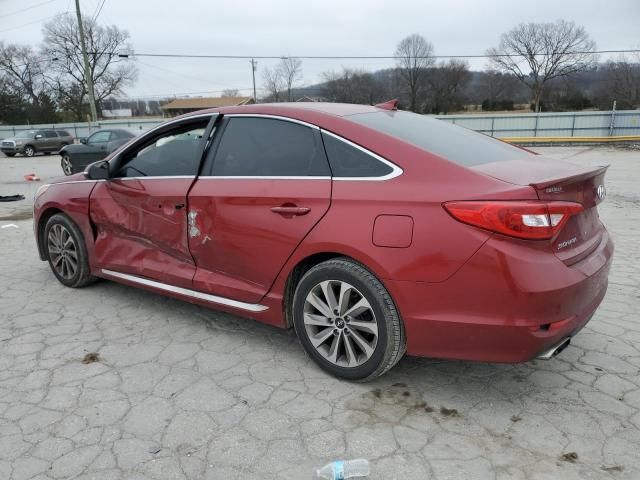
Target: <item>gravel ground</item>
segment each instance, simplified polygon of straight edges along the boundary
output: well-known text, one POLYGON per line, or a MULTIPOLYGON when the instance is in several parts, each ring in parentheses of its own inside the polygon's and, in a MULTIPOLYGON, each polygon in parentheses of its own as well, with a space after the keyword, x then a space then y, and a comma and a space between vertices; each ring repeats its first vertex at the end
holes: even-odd
POLYGON ((26 201, 0 205, 0 226, 12 223, 19 227, 0 230, 0 479, 311 479, 315 469, 333 459, 362 457, 371 460, 371 479, 640 479, 640 303, 640 189, 640 151, 585 147, 577 148, 538 148, 546 154, 584 164, 612 164, 607 178, 608 198, 600 210, 617 246, 607 297, 591 322, 558 358, 518 365, 504 365, 405 358, 389 374, 370 384, 343 383, 321 372, 307 358, 292 333, 105 281, 77 291, 62 287, 37 256, 30 220, 31 198, 39 183, 25 183, 23 174, 35 172, 46 180, 61 174, 58 157, 0 158, 0 195, 26 194, 26 201))

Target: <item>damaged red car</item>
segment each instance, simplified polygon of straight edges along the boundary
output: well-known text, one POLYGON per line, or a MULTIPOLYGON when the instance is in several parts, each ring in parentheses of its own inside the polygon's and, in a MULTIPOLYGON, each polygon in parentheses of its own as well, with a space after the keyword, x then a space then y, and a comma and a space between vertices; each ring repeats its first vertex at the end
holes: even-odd
POLYGON ((173 119, 137 137, 82 173, 39 188, 35 201, 35 230, 40 258, 48 262, 58 281, 70 287, 83 287, 102 277, 285 328, 294 328, 306 352, 323 370, 349 380, 371 380, 393 367, 405 353, 409 355, 494 362, 523 362, 537 357, 548 358, 562 350, 592 316, 605 295, 613 250, 612 240, 600 220, 597 205, 605 199, 604 168, 587 168, 547 158, 430 117, 395 110, 393 103, 370 106, 340 104, 300 103, 256 105, 205 110, 173 119))

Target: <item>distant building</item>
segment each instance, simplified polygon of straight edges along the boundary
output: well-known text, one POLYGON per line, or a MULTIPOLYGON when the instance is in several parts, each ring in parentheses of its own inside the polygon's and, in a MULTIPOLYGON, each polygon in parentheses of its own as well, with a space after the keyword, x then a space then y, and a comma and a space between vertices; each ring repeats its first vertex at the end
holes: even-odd
POLYGON ((323 102, 327 100, 322 97, 314 96, 304 96, 297 99, 296 102, 323 102))
POLYGON ((123 118, 132 117, 132 109, 128 108, 122 109, 104 109, 101 111, 103 118, 123 118))
POLYGON ((251 97, 200 97, 198 98, 182 98, 176 99, 162 106, 163 112, 169 116, 175 116, 204 109, 254 104, 255 100, 251 97))

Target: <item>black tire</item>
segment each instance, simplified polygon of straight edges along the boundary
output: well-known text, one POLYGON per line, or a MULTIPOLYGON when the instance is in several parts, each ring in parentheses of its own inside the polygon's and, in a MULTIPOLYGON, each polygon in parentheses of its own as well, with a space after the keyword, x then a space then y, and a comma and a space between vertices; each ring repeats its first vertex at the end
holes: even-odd
POLYGON ((66 153, 62 155, 61 160, 61 167, 65 175, 68 176, 72 175, 74 172, 73 165, 68 154, 66 154, 66 153))
POLYGON ((32 157, 36 154, 36 150, 34 146, 30 145, 26 145, 23 151, 24 155, 28 157, 32 157))
MULTIPOLYGON (((42 237, 43 244, 50 267, 56 277, 63 285, 74 288, 79 288, 90 284, 98 279, 90 274, 90 270, 87 251, 83 235, 79 228, 67 215, 59 213, 52 216, 46 223, 42 237), (71 274, 67 269, 67 275, 55 264, 57 252, 55 251, 56 243, 53 239, 58 231, 68 232, 69 237, 64 237, 65 242, 70 236, 72 243, 76 265, 75 271, 71 274)), ((64 257, 58 264, 58 265, 67 261, 64 257)), ((72 250, 69 248, 68 253, 72 250)), ((67 258, 71 257, 70 253, 67 258)))
MULTIPOLYGON (((337 377, 353 381, 368 381, 377 378, 393 367, 402 357, 406 350, 406 340, 403 323, 393 300, 384 285, 367 269, 361 264, 345 257, 340 257, 323 262, 308 270, 298 283, 293 298, 293 322, 296 333, 306 352, 322 369, 337 377), (326 281, 334 282, 342 288, 342 283, 348 284, 358 296, 367 301, 374 315, 373 320, 377 325, 377 340, 372 354, 364 361, 355 366, 342 366, 332 362, 311 343, 304 316, 307 297, 312 290, 319 288, 321 283, 326 281)), ((335 335, 340 317, 333 320, 330 327, 335 335)), ((341 320, 342 328, 347 331, 350 325, 341 320)), ((342 351, 346 360, 346 346, 343 342, 342 351)), ((357 345, 352 339, 351 345, 357 345)), ((317 330, 322 333, 327 330, 317 330)), ((319 329, 326 328, 322 325, 319 329)))
POLYGON ((13 157, 17 154, 13 153, 6 153, 4 154, 8 157, 13 157))

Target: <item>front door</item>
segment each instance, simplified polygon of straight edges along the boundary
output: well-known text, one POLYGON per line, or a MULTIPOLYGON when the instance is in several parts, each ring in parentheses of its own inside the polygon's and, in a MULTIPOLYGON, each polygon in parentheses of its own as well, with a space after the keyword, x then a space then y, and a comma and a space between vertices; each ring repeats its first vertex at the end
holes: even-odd
POLYGON ((329 209, 331 194, 331 176, 318 128, 284 119, 242 115, 224 117, 213 147, 208 154, 200 176, 192 188, 188 198, 190 221, 189 246, 197 267, 193 285, 194 289, 249 303, 258 302, 269 290, 278 274, 297 246, 329 209))
POLYGON ((196 269, 188 247, 187 232, 187 193, 193 182, 199 166, 205 142, 203 136, 211 116, 188 119, 161 130, 159 134, 144 137, 114 159, 111 166, 113 170, 108 181, 98 182, 91 195, 90 206, 91 219, 97 228, 95 247, 96 259, 101 268, 110 271, 134 275, 189 289, 196 269))
POLYGON ((111 136, 111 131, 96 131, 87 139, 85 144, 81 145, 76 149, 73 152, 74 157, 76 157, 78 165, 83 167, 106 157, 107 153, 107 146, 111 136))

